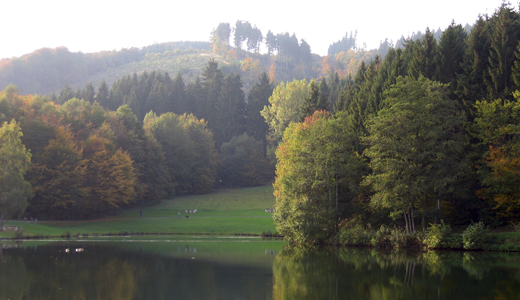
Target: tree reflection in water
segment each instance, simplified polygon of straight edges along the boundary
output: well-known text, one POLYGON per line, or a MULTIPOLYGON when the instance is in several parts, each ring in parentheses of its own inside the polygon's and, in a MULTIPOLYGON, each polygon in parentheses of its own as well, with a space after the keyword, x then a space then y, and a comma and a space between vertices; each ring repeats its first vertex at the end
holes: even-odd
MULTIPOLYGON (((252 248, 256 254, 238 258, 236 253, 220 253, 210 255, 207 248, 181 245, 173 243, 151 244, 166 249, 156 253, 146 249, 139 244, 96 244, 80 245, 86 251, 65 253, 66 248, 75 249, 74 245, 68 244, 19 248, 3 248, 0 263, 0 299, 202 299, 299 299, 517 299, 520 294, 520 254, 463 252, 424 252, 420 253, 392 252, 383 252, 371 249, 343 248, 307 248, 286 246, 281 250, 267 250, 261 246, 252 248)), ((237 248, 235 243, 226 249, 237 248)))
POLYGON ((517 299, 520 294, 520 286, 515 279, 520 271, 520 254, 457 252, 424 252, 420 253, 392 252, 382 252, 375 250, 348 248, 307 248, 286 246, 277 257, 273 265, 274 283, 273 295, 276 300, 289 299, 479 299, 517 299))

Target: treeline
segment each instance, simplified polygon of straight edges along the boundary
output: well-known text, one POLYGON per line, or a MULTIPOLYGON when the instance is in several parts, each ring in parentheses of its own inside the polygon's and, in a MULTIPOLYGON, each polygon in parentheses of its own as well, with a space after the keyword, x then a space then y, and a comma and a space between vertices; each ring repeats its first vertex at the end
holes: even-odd
POLYGON ((277 145, 277 174, 275 183, 276 207, 275 219, 279 232, 294 241, 317 243, 330 240, 341 227, 393 224, 402 226, 412 233, 442 219, 450 224, 461 225, 481 221, 494 227, 520 220, 520 197, 517 183, 520 176, 518 138, 518 119, 520 80, 520 13, 504 3, 492 16, 480 16, 469 35, 461 25, 452 24, 442 33, 439 42, 428 28, 422 39, 406 41, 403 49, 390 49, 384 59, 378 57, 366 64, 362 62, 356 74, 340 80, 335 76, 320 82, 295 81, 277 87, 263 112, 270 127, 268 134, 273 145, 277 145), (340 87, 336 97, 330 97, 330 86, 340 87))
POLYGON ((116 111, 121 105, 128 105, 139 120, 145 119, 145 115, 151 111, 159 115, 170 112, 180 115, 185 113, 192 114, 198 118, 207 122, 209 128, 213 133, 217 148, 235 137, 246 133, 264 145, 267 129, 265 122, 259 112, 268 104, 268 98, 272 95, 273 87, 266 73, 261 74, 256 83, 252 86, 246 102, 240 75, 230 72, 226 76, 215 60, 211 58, 201 76, 194 81, 185 84, 182 74, 178 73, 173 80, 167 72, 155 71, 124 76, 113 83, 111 87, 103 80, 97 90, 90 82, 82 89, 74 90, 67 86, 60 91, 59 95, 54 94, 50 96, 51 100, 57 103, 63 103, 69 99, 74 98, 83 99, 90 103, 96 102, 106 109, 116 111))
MULTIPOLYGON (((32 185, 33 196, 29 201, 25 215, 42 219, 66 219, 98 217, 107 213, 115 213, 130 203, 154 201, 179 195, 205 193, 222 186, 231 187, 263 185, 272 180, 274 166, 265 157, 265 133, 258 107, 270 97, 272 87, 265 73, 252 88, 246 105, 239 76, 222 74, 216 63, 210 61, 202 80, 195 83, 194 94, 184 85, 179 74, 172 82, 166 73, 141 74, 122 78, 109 89, 105 83, 96 90, 90 84, 76 93, 68 94, 64 89, 60 95, 65 101, 61 106, 48 97, 36 96, 21 96, 15 86, 9 85, 0 95, 0 122, 17 122, 22 136, 21 141, 32 155, 32 163, 24 178, 32 185), (190 99, 202 105, 191 109, 190 99)), ((11 211, 2 205, 2 211, 15 216, 19 209, 11 211)))
POLYGON ((303 39, 299 41, 295 34, 290 35, 288 32, 275 35, 270 29, 265 36, 262 33, 256 26, 252 26, 248 21, 244 21, 238 20, 233 28, 229 23, 220 23, 217 28, 213 30, 211 37, 211 43, 214 53, 224 54, 230 51, 236 59, 240 60, 244 58, 243 44, 246 43, 247 50, 251 52, 258 53, 262 42, 264 42, 267 49, 267 56, 276 56, 276 60, 280 62, 285 68, 293 67, 299 64, 308 68, 312 62, 312 58, 310 45, 303 39), (233 32, 234 49, 229 49, 230 43, 230 37, 233 32))

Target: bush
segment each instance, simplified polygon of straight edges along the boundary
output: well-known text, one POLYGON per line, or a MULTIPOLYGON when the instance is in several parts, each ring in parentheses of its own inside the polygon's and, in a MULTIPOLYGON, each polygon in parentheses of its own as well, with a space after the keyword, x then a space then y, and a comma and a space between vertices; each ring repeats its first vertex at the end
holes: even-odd
POLYGON ((389 237, 388 238, 393 248, 409 248, 413 246, 417 238, 414 235, 406 233, 405 231, 397 228, 393 228, 390 233, 389 237))
POLYGON ((15 238, 16 238, 20 239, 24 237, 23 232, 20 230, 19 230, 15 232, 15 238))
POLYGON ((391 244, 388 238, 388 237, 391 233, 391 229, 385 225, 381 225, 381 226, 374 235, 371 240, 371 244, 374 246, 382 248, 386 248, 391 247, 391 244))
POLYGON ((371 240, 371 244, 378 247, 385 248, 391 247, 394 248, 407 248, 412 247, 416 244, 417 238, 415 235, 408 234, 403 230, 396 228, 390 228, 384 225, 383 224, 375 234, 371 240))
POLYGON ((515 231, 520 233, 520 222, 516 222, 518 223, 512 223, 512 226, 514 230, 515 231))
POLYGON ((426 233, 422 242, 427 245, 428 248, 435 248, 439 249, 446 248, 461 248, 461 242, 460 235, 452 232, 451 226, 443 223, 442 219, 440 224, 431 224, 426 233))
POLYGON ((482 222, 478 222, 470 225, 467 229, 463 232, 462 237, 463 248, 468 250, 483 249, 486 242, 488 238, 487 230, 482 222))
POLYGON ((364 228, 360 225, 356 225, 356 226, 346 229, 340 233, 339 241, 342 245, 359 246, 371 246, 371 241, 373 234, 372 232, 364 228))

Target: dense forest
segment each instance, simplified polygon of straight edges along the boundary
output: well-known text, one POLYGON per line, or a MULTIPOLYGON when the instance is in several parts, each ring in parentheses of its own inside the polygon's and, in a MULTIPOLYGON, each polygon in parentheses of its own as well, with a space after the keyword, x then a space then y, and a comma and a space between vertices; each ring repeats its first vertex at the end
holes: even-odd
MULTIPOLYGON (((444 31, 427 29, 394 44, 385 39, 378 49, 369 51, 357 45, 355 32, 329 46, 329 56, 319 58, 306 42, 286 33, 264 35, 248 22, 221 23, 212 32, 208 48, 176 50, 165 45, 115 52, 105 58, 111 63, 140 60, 146 51, 163 51, 160 57, 180 55, 183 50, 206 55, 206 63, 199 76, 179 71, 172 77, 168 71, 160 68, 126 73, 117 78, 72 87, 60 79, 76 77, 77 66, 50 64, 58 83, 42 83, 35 64, 29 63, 31 56, 0 62, 0 84, 13 78, 12 74, 28 78, 24 86, 38 83, 53 88, 47 95, 23 95, 15 85, 8 85, 0 94, 0 122, 4 123, 0 134, 11 137, 0 146, 26 163, 11 168, 23 176, 9 179, 21 183, 8 193, 3 191, 0 207, 7 215, 57 219, 93 218, 112 213, 132 203, 155 201, 177 195, 209 192, 215 188, 252 186, 274 182, 276 200, 274 217, 279 233, 292 240, 317 243, 327 241, 346 225, 377 226, 382 224, 401 226, 410 233, 442 220, 451 225, 464 225, 480 221, 490 226, 499 226, 520 220, 518 138, 520 83, 520 13, 505 3, 491 15, 480 16, 472 27, 452 23, 444 31), (29 202, 11 201, 15 194, 29 202), (263 41, 268 53, 258 53, 263 41), (15 68, 17 63, 27 67, 22 72, 15 68)), ((90 55, 77 54, 85 59, 83 67, 89 66, 90 55)), ((13 159, 1 163, 8 166, 13 159)))

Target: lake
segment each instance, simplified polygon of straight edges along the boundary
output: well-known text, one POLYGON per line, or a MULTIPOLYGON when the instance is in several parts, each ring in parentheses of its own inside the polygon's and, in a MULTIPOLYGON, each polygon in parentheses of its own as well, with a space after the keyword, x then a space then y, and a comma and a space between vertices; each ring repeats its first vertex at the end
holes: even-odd
POLYGON ((80 241, 60 242, 29 242, 4 244, 0 253, 0 299, 260 299, 520 299, 520 253, 461 252, 435 252, 409 253, 401 251, 386 252, 370 249, 325 247, 308 249, 287 246, 286 242, 262 240, 258 238, 192 237, 159 237, 142 236, 122 238, 115 240, 98 238, 80 241))

